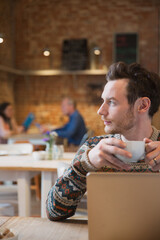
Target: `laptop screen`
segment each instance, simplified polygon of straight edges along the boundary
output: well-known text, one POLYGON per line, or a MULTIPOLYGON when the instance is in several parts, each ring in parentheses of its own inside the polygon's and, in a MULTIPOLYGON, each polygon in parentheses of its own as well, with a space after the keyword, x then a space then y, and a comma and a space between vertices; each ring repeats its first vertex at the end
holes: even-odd
POLYGON ((25 131, 28 130, 28 129, 32 123, 35 118, 34 114, 33 113, 29 113, 22 125, 24 126, 25 131))
POLYGON ((160 229, 159 225, 160 219, 160 173, 90 173, 87 176, 88 209, 89 238, 89 240, 133 240, 159 240, 155 237, 160 235, 160 229))

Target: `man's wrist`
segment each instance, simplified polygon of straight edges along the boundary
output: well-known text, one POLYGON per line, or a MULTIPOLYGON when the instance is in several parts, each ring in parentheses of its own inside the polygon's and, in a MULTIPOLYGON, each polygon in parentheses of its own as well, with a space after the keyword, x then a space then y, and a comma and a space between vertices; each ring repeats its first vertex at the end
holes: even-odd
POLYGON ((84 160, 82 164, 82 166, 86 172, 95 172, 97 169, 90 161, 88 154, 89 154, 90 149, 88 150, 84 153, 84 160))

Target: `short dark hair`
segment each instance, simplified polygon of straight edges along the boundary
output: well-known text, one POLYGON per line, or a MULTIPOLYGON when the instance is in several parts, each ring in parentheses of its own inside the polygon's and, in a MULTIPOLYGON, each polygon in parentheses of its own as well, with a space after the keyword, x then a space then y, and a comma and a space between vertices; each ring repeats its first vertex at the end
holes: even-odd
POLYGON ((77 106, 77 105, 76 101, 70 97, 69 96, 65 96, 63 99, 63 100, 66 99, 68 100, 68 104, 73 106, 75 110, 77 106))
POLYGON ((109 70, 106 76, 107 81, 122 79, 127 79, 129 80, 127 88, 127 94, 128 104, 133 105, 138 98, 141 97, 147 97, 151 100, 151 105, 149 111, 149 116, 152 117, 158 110, 160 103, 160 79, 159 75, 153 72, 151 72, 142 67, 141 65, 137 63, 133 63, 129 65, 123 62, 119 62, 112 64, 109 68, 109 70))

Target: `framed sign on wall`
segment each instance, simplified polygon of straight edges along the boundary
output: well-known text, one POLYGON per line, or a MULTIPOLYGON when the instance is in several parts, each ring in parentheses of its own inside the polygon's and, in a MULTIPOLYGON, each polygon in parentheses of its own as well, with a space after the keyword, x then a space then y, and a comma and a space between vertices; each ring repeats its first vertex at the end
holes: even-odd
POLYGON ((66 39, 63 41, 62 56, 62 69, 67 70, 83 70, 87 69, 88 63, 88 54, 87 39, 66 39))
POLYGON ((138 62, 138 34, 136 33, 116 33, 114 37, 114 62, 122 61, 128 64, 135 62, 138 62))

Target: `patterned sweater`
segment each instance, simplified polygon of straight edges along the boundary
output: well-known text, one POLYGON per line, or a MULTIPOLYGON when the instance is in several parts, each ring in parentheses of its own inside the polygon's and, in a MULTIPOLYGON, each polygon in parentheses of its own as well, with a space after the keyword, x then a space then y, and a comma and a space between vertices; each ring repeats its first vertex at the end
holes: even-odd
MULTIPOLYGON (((49 192, 48 197, 46 203, 46 209, 48 218, 53 221, 65 219, 72 216, 75 212, 78 204, 86 191, 86 176, 88 172, 98 171, 109 172, 116 172, 121 171, 113 168, 107 167, 102 168, 98 170, 90 163, 87 155, 88 151, 92 149, 96 145, 100 142, 99 141, 105 138, 113 137, 121 139, 121 134, 117 134, 113 135, 109 135, 99 136, 91 138, 85 142, 76 154, 69 168, 64 173, 60 178, 58 178, 55 184, 49 192)), ((142 160, 137 163, 131 165, 132 167, 130 171, 133 172, 148 172, 153 171, 142 160)), ((156 141, 160 141, 160 131, 159 131, 153 127, 153 133, 150 140, 156 141)), ((124 171, 126 170, 121 170, 124 171)))

